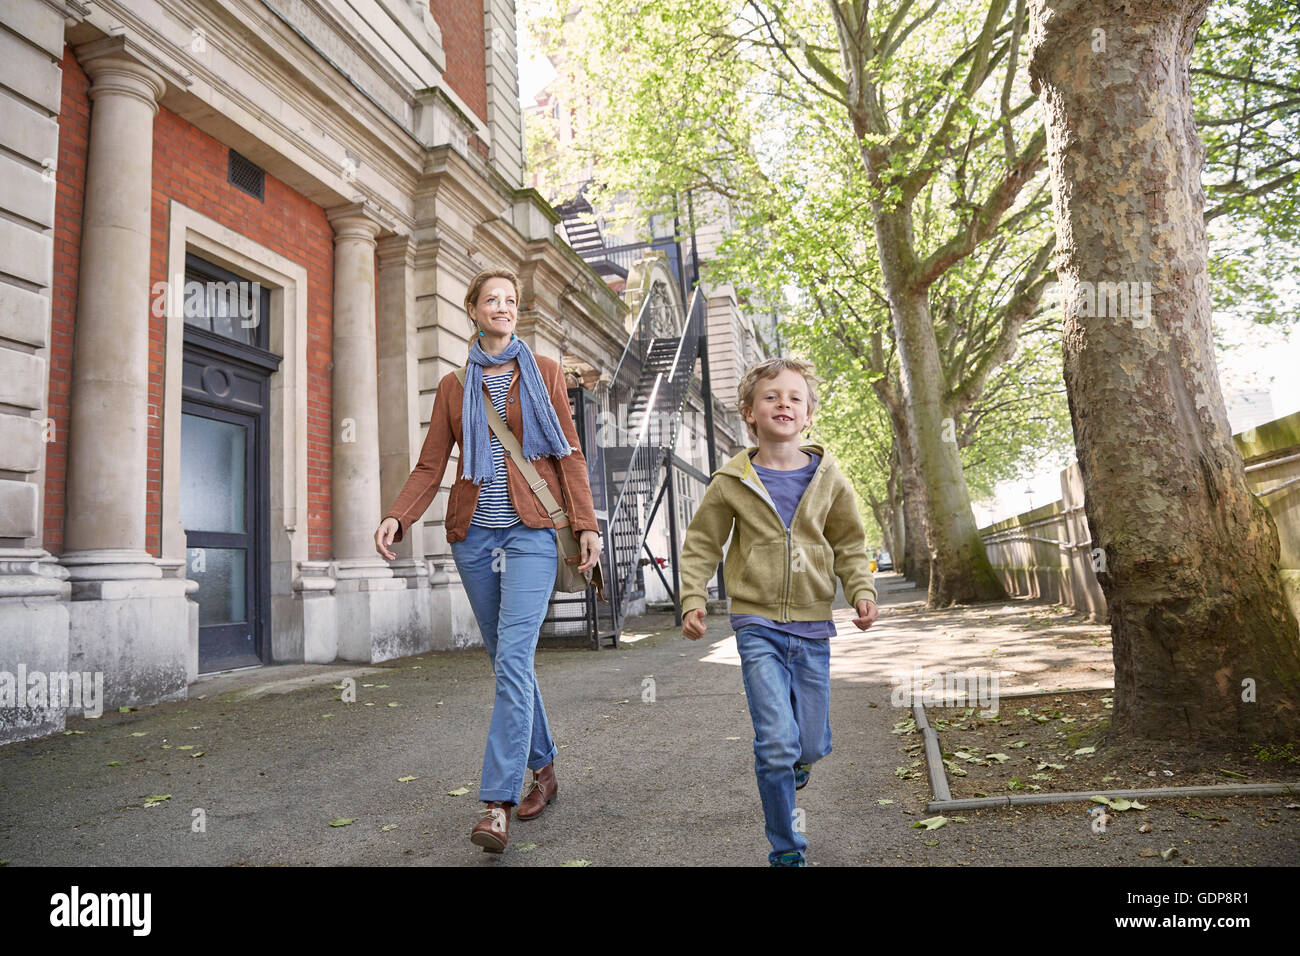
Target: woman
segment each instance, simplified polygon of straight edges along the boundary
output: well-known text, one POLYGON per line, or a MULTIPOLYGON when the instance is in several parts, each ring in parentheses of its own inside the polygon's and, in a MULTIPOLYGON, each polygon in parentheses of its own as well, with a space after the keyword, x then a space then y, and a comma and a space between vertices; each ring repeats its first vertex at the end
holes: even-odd
POLYGON ((558 532, 579 535, 582 572, 595 567, 601 548, 585 461, 574 426, 561 364, 535 355, 514 333, 518 317, 518 285, 513 273, 499 268, 479 273, 470 285, 464 303, 474 325, 464 387, 452 371, 441 379, 418 463, 375 533, 376 550, 390 561, 397 556, 387 549, 423 514, 439 489, 454 442, 460 447, 461 475, 452 487, 445 520, 446 537, 496 675, 495 696, 482 770, 479 798, 486 806, 469 839, 489 852, 502 852, 507 845, 510 811, 520 793, 527 767, 534 779, 515 812, 518 820, 536 818, 555 797, 558 788, 552 763, 557 751, 550 734, 534 670, 534 653, 555 580, 558 532), (530 486, 488 425, 485 400, 490 400, 569 517, 569 527, 558 530, 530 486))

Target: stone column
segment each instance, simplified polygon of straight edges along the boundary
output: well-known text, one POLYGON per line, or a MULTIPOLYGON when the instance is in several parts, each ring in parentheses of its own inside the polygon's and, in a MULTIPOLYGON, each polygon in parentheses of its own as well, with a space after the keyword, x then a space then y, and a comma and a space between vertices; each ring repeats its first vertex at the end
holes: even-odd
POLYGON ((146 526, 152 131, 164 78, 129 55, 123 43, 111 38, 77 49, 79 62, 92 80, 90 126, 71 390, 64 551, 60 558, 72 583, 70 662, 72 670, 103 671, 106 707, 185 697, 192 623, 184 578, 166 577, 147 548, 146 526))
POLYGON ((386 224, 362 204, 350 204, 326 212, 335 233, 332 396, 332 465, 331 504, 333 557, 338 584, 335 589, 339 659, 377 661, 401 655, 391 652, 395 632, 400 626, 398 594, 406 588, 375 549, 374 533, 382 516, 379 451, 376 316, 375 236, 386 224))
MULTIPOLYGON (((415 245, 410 236, 392 236, 378 242, 379 262, 378 289, 378 396, 381 475, 381 509, 391 505, 411 472, 425 437, 420 423, 418 367, 414 322, 414 267, 415 245)), ((404 577, 428 574, 424 557, 424 523, 417 520, 391 549, 399 558, 390 564, 395 574, 404 577)))
MULTIPOLYGON (((378 241, 378 395, 381 478, 381 510, 391 506, 411 472, 423 443, 425 429, 421 426, 418 352, 415 313, 415 243, 410 236, 398 235, 378 241)), ((402 541, 391 546, 397 558, 389 564, 395 577, 406 584, 404 618, 405 647, 399 651, 401 655, 419 653, 432 649, 434 641, 434 618, 431 598, 429 566, 425 559, 425 528, 420 520, 407 529, 402 541)))
MULTIPOLYGON (((116 552, 109 562, 124 565, 111 574, 160 577, 146 549, 145 524, 147 455, 152 128, 164 82, 154 71, 122 56, 106 55, 84 59, 81 64, 94 82, 88 93, 92 101, 72 376, 65 525, 65 566, 71 552, 116 552)), ((100 575, 92 567, 83 574, 73 570, 72 578, 100 575)))

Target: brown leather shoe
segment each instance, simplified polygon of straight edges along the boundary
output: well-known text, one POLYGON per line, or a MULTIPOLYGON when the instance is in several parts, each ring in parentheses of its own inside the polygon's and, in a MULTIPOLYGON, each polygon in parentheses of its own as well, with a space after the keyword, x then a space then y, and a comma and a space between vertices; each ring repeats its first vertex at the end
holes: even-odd
POLYGON ((495 802, 488 802, 482 812, 482 818, 471 830, 470 840, 473 844, 483 847, 485 852, 500 853, 505 849, 508 842, 508 828, 511 803, 495 802))
POLYGON ((533 779, 527 791, 518 806, 516 816, 520 820, 530 820, 540 815, 547 806, 556 799, 558 787, 552 762, 539 771, 532 771, 533 779))

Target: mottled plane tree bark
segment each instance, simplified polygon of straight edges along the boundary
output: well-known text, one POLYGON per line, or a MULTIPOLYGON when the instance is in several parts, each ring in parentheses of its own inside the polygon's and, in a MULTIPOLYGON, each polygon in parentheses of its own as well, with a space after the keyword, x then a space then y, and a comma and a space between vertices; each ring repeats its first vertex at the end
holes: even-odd
POLYGON ((1045 115, 1064 311, 1064 370, 1093 546, 1105 554, 1100 580, 1111 614, 1116 676, 1113 730, 1139 738, 1293 740, 1300 736, 1300 638, 1278 574, 1279 537, 1267 512, 1249 490, 1226 417, 1213 351, 1201 174, 1204 152, 1194 123, 1188 61, 1209 0, 1030 0, 1030 76, 1045 115))

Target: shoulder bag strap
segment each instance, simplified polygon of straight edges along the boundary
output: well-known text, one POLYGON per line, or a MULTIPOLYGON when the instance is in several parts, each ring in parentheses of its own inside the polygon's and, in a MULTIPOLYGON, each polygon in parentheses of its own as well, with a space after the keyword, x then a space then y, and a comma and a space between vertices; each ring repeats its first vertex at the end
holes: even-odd
MULTIPOLYGON (((569 526, 569 519, 564 511, 554 499, 544 478, 541 477, 532 463, 525 459, 520 443, 503 421, 490 400, 485 400, 484 404, 488 424, 504 448, 518 467, 555 526, 557 528, 569 526)), ((456 370, 456 376, 464 387, 466 377, 466 367, 456 370)))

